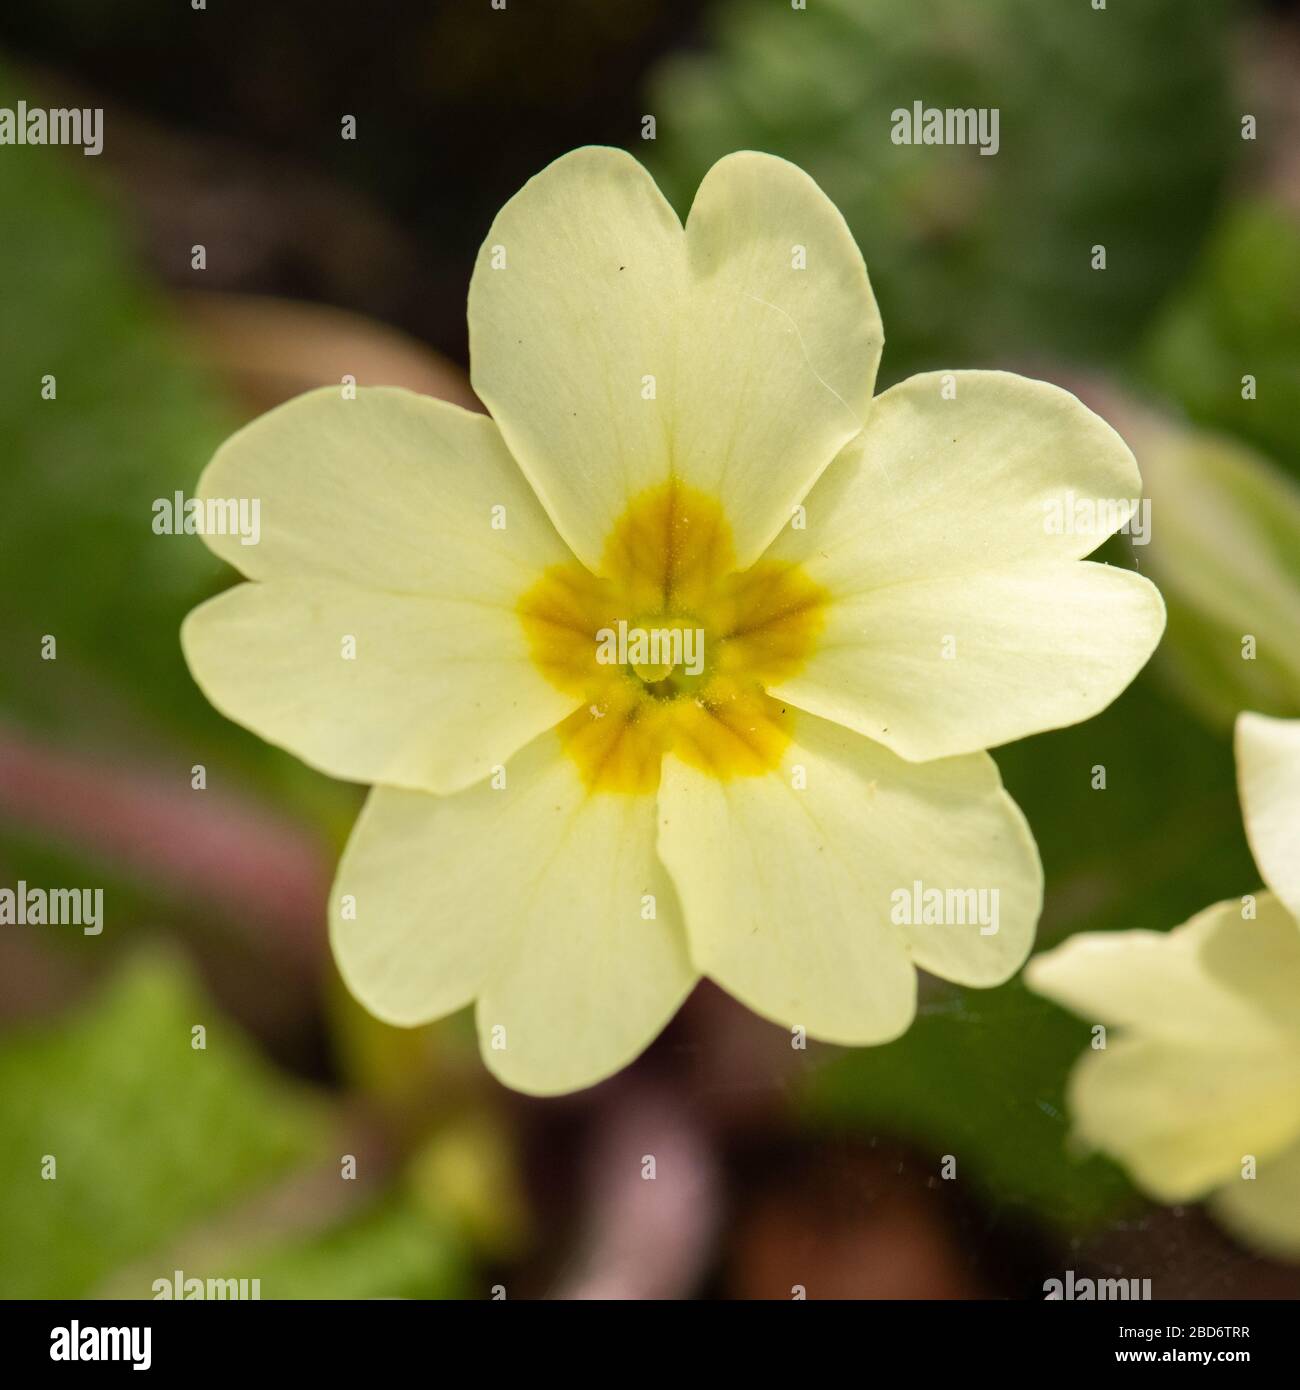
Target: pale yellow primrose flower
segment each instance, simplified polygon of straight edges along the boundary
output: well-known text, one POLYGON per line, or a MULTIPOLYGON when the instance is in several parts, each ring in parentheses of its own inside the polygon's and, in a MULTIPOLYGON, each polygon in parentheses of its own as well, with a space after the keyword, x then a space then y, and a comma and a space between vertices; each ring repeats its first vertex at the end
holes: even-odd
POLYGON ((915 1014, 916 965, 963 985, 993 986, 1015 973, 1030 949, 1043 887, 1035 843, 983 748, 1091 716, 1121 692, 1150 655, 1164 624, 1160 595, 1135 573, 1081 561, 1128 512, 1090 535, 1049 523, 1067 496, 1137 499, 1141 480, 1119 436, 1062 389, 993 371, 915 377, 871 401, 883 335, 863 261, 839 213, 804 172, 777 158, 745 152, 720 160, 702 182, 685 229, 640 164, 618 149, 584 148, 555 161, 504 206, 481 249, 468 297, 473 384, 492 418, 397 390, 317 391, 274 410, 228 440, 203 474, 202 495, 262 499, 261 544, 208 535, 208 543, 252 580, 191 613, 182 637, 193 674, 217 708, 322 770, 375 786, 341 863, 332 899, 332 946, 347 985, 379 1018, 409 1026, 474 1003, 485 1061, 506 1084, 549 1094, 593 1084, 637 1056, 706 974, 765 1017, 835 1043, 879 1043, 902 1034, 915 1014), (702 661, 600 664, 597 645, 618 626, 702 636, 702 661), (956 926, 912 916, 915 884, 997 906, 956 926))
POLYGON ((1082 933, 1031 961, 1024 974, 1028 985, 1084 1017, 1122 1030, 1104 1049, 1085 1053, 1071 1076, 1068 1101, 1080 1139, 1120 1160, 1143 1190, 1164 1203, 1212 1197, 1212 1205, 1224 1223, 1262 1250, 1293 1257, 1300 1255, 1300 724, 1244 712, 1236 723, 1236 747, 1239 789, 1248 838, 1268 891, 1256 895, 1254 919, 1243 910, 1251 899, 1220 902, 1171 932, 1082 933))

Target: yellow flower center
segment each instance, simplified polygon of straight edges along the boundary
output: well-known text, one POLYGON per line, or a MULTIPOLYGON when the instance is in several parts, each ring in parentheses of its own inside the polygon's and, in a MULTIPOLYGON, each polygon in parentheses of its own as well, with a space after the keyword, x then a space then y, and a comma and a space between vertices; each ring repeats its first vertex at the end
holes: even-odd
POLYGON ((517 606, 537 666, 555 687, 584 701, 559 727, 564 744, 590 790, 641 794, 657 789, 662 756, 668 751, 721 779, 757 775, 777 767, 790 737, 788 712, 765 688, 792 675, 805 661, 823 621, 826 593, 795 565, 766 559, 737 572, 730 529, 717 501, 675 480, 637 496, 608 535, 598 576, 576 561, 550 567, 517 606))

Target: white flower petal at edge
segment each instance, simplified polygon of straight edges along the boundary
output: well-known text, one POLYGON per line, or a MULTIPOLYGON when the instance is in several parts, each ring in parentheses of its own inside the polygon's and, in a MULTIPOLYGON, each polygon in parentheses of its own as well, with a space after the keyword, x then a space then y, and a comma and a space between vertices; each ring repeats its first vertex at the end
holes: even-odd
POLYGON ((805 173, 781 159, 745 151, 714 164, 698 191, 684 230, 650 176, 629 154, 610 148, 584 148, 560 158, 534 178, 500 211, 479 254, 468 299, 472 382, 565 538, 588 567, 597 568, 610 527, 634 495, 673 476, 721 501, 732 529, 740 568, 752 562, 790 516, 791 508, 866 418, 884 335, 861 255, 838 211, 805 173), (653 378, 653 398, 645 399, 645 378, 653 378), (792 268, 801 247, 807 268, 792 268))
POLYGON ((987 986, 1009 979, 1028 954, 1041 904, 1042 877, 1037 850, 1018 809, 1003 789, 994 763, 985 754, 915 766, 841 727, 802 715, 780 768, 765 776, 722 782, 670 756, 659 795, 659 849, 681 895, 695 965, 756 1011, 786 1026, 802 1025, 812 1037, 848 1044, 878 1043, 902 1034, 915 1014, 915 964, 958 983, 987 986), (982 935, 979 924, 893 925, 893 893, 923 887, 997 890, 997 932, 982 935))
POLYGON ((1300 1140, 1287 1150, 1260 1163, 1255 1180, 1232 1182, 1215 1193, 1210 1205, 1218 1219, 1254 1247, 1279 1258, 1295 1259, 1300 1252, 1300 1140))
POLYGON ((1053 386, 994 371, 916 376, 885 392, 873 405, 864 431, 830 467, 806 500, 806 526, 784 530, 769 553, 798 564, 830 593, 826 627, 809 662, 771 693, 884 743, 906 758, 921 760, 971 752, 1086 719, 1112 702, 1145 664, 1164 630, 1164 605, 1156 588, 1134 572, 1079 561, 1126 519, 1142 493, 1135 463, 1119 435, 1068 393, 1053 386), (1079 526, 1100 499, 1100 524, 1079 526), (954 399, 940 394, 947 375, 957 383, 954 399))
POLYGON ((254 498, 260 502, 261 540, 245 547, 237 535, 205 535, 209 547, 258 583, 236 587, 194 610, 181 630, 185 655, 198 685, 219 710, 323 771, 342 778, 438 791, 455 790, 483 776, 574 707, 536 670, 514 609, 520 593, 547 565, 566 560, 568 554, 488 418, 399 389, 362 389, 352 401, 328 387, 295 399, 244 427, 219 450, 200 482, 200 498, 254 498), (495 506, 504 508, 505 528, 492 528, 495 506), (347 637, 355 639, 355 660, 343 657, 347 637))
POLYGON ((430 1021, 476 1000, 482 1057, 501 1080, 521 1091, 550 1095, 590 1085, 628 1064, 659 1032, 696 982, 673 889, 655 855, 655 805, 652 797, 590 797, 555 733, 546 733, 510 762, 505 788, 485 782, 448 798, 377 788, 372 794, 345 851, 331 897, 331 940, 342 976, 354 994, 378 1017, 401 1026, 430 1021), (355 919, 343 915, 344 896, 355 899, 355 919), (653 895, 655 916, 646 921, 643 903, 653 895))
POLYGON ((1235 742, 1240 798, 1248 840, 1262 878, 1284 903, 1293 917, 1300 921, 1300 720, 1280 720, 1246 711, 1237 718, 1235 742))
POLYGON ((1070 1080, 1069 1099, 1072 1117, 1082 1139, 1121 1161, 1145 1190, 1164 1202, 1189 1200, 1221 1188, 1231 1207, 1238 1201, 1227 1193, 1253 1184, 1241 1178, 1243 1158, 1252 1154, 1264 1175, 1300 1138, 1300 930, 1278 899, 1265 892, 1257 897, 1257 920, 1243 919, 1240 901, 1219 903, 1168 934, 1134 932, 1081 934, 1030 962, 1024 975, 1029 986, 1094 1023, 1114 1024, 1119 1030, 1103 1050, 1085 1052, 1070 1080))
POLYGON ((1122 1037, 1110 1043, 1106 1052, 1087 1053, 1072 1075, 1068 1097, 1079 1138, 1109 1153, 1129 1169, 1139 1186, 1163 1203, 1196 1200, 1240 1176, 1244 1156, 1271 1157, 1300 1135, 1300 1100, 1295 1100, 1296 1065, 1268 1052, 1248 1059, 1207 1049, 1193 1054, 1147 1038, 1122 1037))

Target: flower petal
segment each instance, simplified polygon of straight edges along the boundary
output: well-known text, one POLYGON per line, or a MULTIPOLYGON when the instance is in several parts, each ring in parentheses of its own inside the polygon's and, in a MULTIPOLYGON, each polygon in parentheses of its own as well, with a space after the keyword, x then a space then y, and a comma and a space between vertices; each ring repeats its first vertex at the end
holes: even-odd
POLYGON ((1256 898, 1256 919, 1243 919, 1240 900, 1219 902, 1168 933, 1145 930, 1080 933, 1030 961, 1024 973, 1028 986, 1090 1022, 1122 1027, 1170 1043, 1205 1049, 1274 1052, 1293 1045, 1300 1032, 1300 934, 1277 899, 1265 892, 1256 898))
POLYGON ((1080 934, 1029 964, 1025 982, 1089 1020, 1110 1022, 1129 1030, 1079 1061, 1068 1088, 1072 1114, 1082 1139, 1125 1163, 1141 1186, 1165 1202, 1196 1198, 1239 1172, 1242 1158, 1251 1153, 1262 1161, 1290 1143, 1300 1131, 1300 1020, 1294 1002, 1300 995, 1300 933, 1277 899, 1259 894, 1256 920, 1242 919, 1240 902, 1219 903, 1168 934, 1143 931, 1080 934))
POLYGON ((833 463, 806 500, 802 526, 785 528, 768 553, 773 559, 796 563, 829 594, 825 626, 810 661, 772 693, 887 744, 905 758, 921 760, 975 751, 1091 717, 1117 696, 1146 662, 1164 627, 1163 601, 1149 582, 1127 571, 1072 563, 1093 550, 1140 505, 1141 483, 1132 455, 1116 433, 1067 391, 1000 371, 913 376, 876 399, 864 430, 833 463))
POLYGON ((1294 717, 1300 709, 1300 485, 1272 461, 1230 436, 1173 422, 1128 403, 1124 429, 1139 456, 1159 532, 1143 554, 1143 568, 1158 585, 1170 608, 1169 635, 1160 652, 1164 676, 1177 686, 1185 702, 1215 726, 1229 727, 1243 709, 1294 717))
POLYGON ((1067 1096, 1076 1130, 1082 1141, 1111 1155, 1124 1165, 1143 1189, 1165 1203, 1197 1199, 1239 1172, 1244 1155, 1254 1155, 1262 1162, 1287 1148, 1300 1132, 1300 1071, 1295 1054, 1284 1050, 1246 1053, 1205 1047, 1196 1049, 1150 1037, 1127 1037, 1110 1041, 1105 1051, 1086 1052, 1071 1075, 1067 1096))
POLYGON ((331 388, 297 398, 245 427, 218 451, 199 484, 201 497, 258 499, 262 531, 257 544, 244 546, 238 535, 204 535, 212 549, 262 584, 240 586, 193 611, 182 628, 182 644, 195 679, 221 712, 335 777, 436 791, 456 790, 481 776, 574 708, 535 668, 516 604, 543 569, 570 557, 488 418, 402 390, 362 390, 350 401, 331 388), (344 638, 355 638, 355 659, 344 656, 344 638))
POLYGON ((879 741, 907 759, 924 760, 972 752, 1089 718, 1114 700, 1147 661, 1163 630, 1164 608, 1157 590, 1133 572, 1089 562, 1029 563, 966 575, 914 580, 830 601, 814 651, 802 668, 772 687, 772 694, 879 741))
POLYGON ((1263 879, 1286 906, 1293 919, 1300 923, 1300 720, 1281 720, 1246 711, 1237 718, 1235 739, 1240 797, 1248 840, 1263 879))
POLYGON ((1242 900, 1231 900, 1215 929, 1207 932, 1200 953, 1206 969, 1224 989, 1259 1015, 1261 1029, 1270 1028, 1273 1042, 1300 1051, 1300 936, 1294 919, 1280 900, 1268 891, 1255 894, 1255 918, 1244 917, 1242 900))
POLYGON ((604 540, 632 497, 673 477, 718 498, 728 514, 741 567, 755 559, 826 464, 862 426, 884 337, 862 259, 839 213, 809 177, 783 160, 745 151, 716 163, 700 186, 685 231, 645 170, 622 150, 586 147, 560 158, 529 182, 499 213, 481 250, 469 293, 472 381, 568 543, 591 568, 599 567, 604 540))
POLYGON ((1068 392, 1048 383, 998 371, 962 371, 914 375, 881 394, 873 403, 863 432, 844 449, 806 499, 804 525, 786 527, 771 549, 772 557, 805 564, 814 578, 841 597, 916 579, 970 573, 1035 560, 1055 562, 1086 557, 1131 516, 1141 496, 1141 481, 1134 458, 1118 433, 1068 392))
POLYGON ((245 546, 237 535, 204 535, 207 545, 250 579, 314 574, 373 590, 513 603, 543 567, 571 559, 489 418, 447 403, 397 388, 360 388, 352 400, 332 386, 304 394, 254 420, 221 445, 201 477, 198 492, 202 499, 250 498, 260 501, 261 533, 258 543, 245 546))
POLYGON ((428 1021, 478 998, 479 1031, 485 1062, 503 1081, 519 1090, 548 1095, 590 1085, 624 1066, 656 1036, 694 984, 674 892, 654 853, 654 801, 647 797, 589 796, 555 733, 549 731, 510 761, 503 788, 485 782, 445 799, 380 788, 373 793, 340 864, 331 906, 331 937, 340 971, 354 994, 377 1016, 403 1026, 428 1021), (355 920, 344 915, 344 895, 355 897, 355 920), (644 919, 652 895, 655 917, 644 919))
POLYGON ((1211 1203, 1215 1216, 1251 1246, 1277 1258, 1300 1259, 1300 1141, 1283 1152, 1259 1162, 1253 1180, 1239 1175, 1216 1192, 1211 1203))
POLYGON ((873 400, 866 426, 834 461, 805 501, 805 524, 782 531, 771 555, 808 565, 817 581, 841 595, 943 574, 966 574, 1031 560, 1080 560, 1130 519, 1141 497, 1141 479, 1128 446, 1106 422, 1060 387, 1002 371, 930 371, 900 382, 873 400))
POLYGON ((545 680, 530 657, 523 628, 513 611, 490 603, 361 590, 322 578, 241 584, 193 610, 182 625, 182 646, 193 676, 211 703, 222 713, 329 775, 349 780, 438 792, 457 791, 482 777, 575 708, 574 701, 545 680), (356 655, 344 656, 350 638, 356 655))
POLYGON ((757 1012, 785 1026, 804 1026, 811 1036, 845 1044, 880 1043, 903 1033, 914 1015, 914 964, 962 984, 991 985, 1009 978, 1029 951, 1041 902, 1042 876, 1035 847, 1018 809, 1002 789, 993 760, 980 756, 914 765, 833 724, 800 714, 781 766, 770 775, 721 781, 672 757, 666 759, 660 794, 659 850, 679 889, 695 965, 757 1012), (961 899, 966 925, 914 922, 914 889, 973 890, 977 897, 961 899), (995 890, 984 916, 997 932, 980 933, 979 891, 995 890))

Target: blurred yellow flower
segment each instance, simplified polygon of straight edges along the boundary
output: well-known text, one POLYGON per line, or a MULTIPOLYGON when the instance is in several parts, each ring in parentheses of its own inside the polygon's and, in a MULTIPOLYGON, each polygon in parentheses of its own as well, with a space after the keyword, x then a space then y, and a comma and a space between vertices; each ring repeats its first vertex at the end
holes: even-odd
POLYGON ((1236 723, 1239 788, 1247 834, 1268 892, 1218 903, 1171 932, 1083 933, 1033 960, 1024 972, 1028 985, 1089 1020, 1116 1027, 1121 1035, 1082 1057, 1070 1078, 1069 1103, 1079 1137, 1122 1162, 1142 1189, 1165 1203, 1211 1196, 1215 1213, 1246 1240, 1269 1253, 1300 1257, 1300 724, 1244 712, 1236 723))
POLYGON ((1064 390, 999 372, 937 373, 914 378, 871 400, 884 335, 862 259, 839 213, 804 173, 780 159, 744 152, 719 161, 701 184, 685 229, 638 162, 618 150, 588 147, 554 162, 505 205, 481 248, 468 298, 473 383, 491 418, 393 389, 315 391, 271 412, 230 439, 202 476, 202 497, 261 499, 260 543, 209 533, 207 542, 252 580, 195 610, 182 631, 192 673, 217 708, 329 774, 376 784, 340 865, 331 908, 332 947, 349 988, 381 1019, 412 1026, 475 1002, 483 1057, 505 1083, 547 1094, 589 1085, 625 1065, 658 1033, 702 974, 799 1035, 858 1045, 897 1037, 914 1017, 917 966, 974 987, 1005 981, 1027 956, 1042 898, 1037 847, 983 748, 1088 717, 1112 701, 1149 657, 1164 624, 1159 593, 1135 573, 1080 561, 1136 509, 1141 480, 1124 442, 1064 390))

